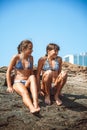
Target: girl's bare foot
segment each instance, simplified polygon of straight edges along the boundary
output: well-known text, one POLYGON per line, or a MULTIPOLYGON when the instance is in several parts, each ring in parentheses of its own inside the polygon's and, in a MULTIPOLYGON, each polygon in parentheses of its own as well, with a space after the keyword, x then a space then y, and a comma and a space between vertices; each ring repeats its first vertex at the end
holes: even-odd
POLYGON ((40 110, 39 106, 38 108, 34 108, 34 106, 31 110, 30 108, 30 113, 34 114, 39 112, 40 110))
POLYGON ((47 95, 45 97, 45 103, 49 105, 51 105, 51 102, 50 97, 51 96, 47 95))
POLYGON ((56 103, 58 106, 62 105, 62 101, 57 97, 59 96, 55 96, 54 98, 56 102, 56 103))
POLYGON ((40 112, 40 108, 37 102, 33 102, 34 108, 39 110, 40 112))

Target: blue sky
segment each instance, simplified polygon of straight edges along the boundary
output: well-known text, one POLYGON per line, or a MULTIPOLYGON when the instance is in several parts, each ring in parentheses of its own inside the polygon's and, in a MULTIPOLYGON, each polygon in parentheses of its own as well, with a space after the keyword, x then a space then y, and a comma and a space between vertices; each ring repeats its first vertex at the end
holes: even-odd
POLYGON ((13 55, 17 54, 17 47, 20 42, 25 39, 28 39, 32 41, 34 46, 32 55, 34 56, 34 64, 37 64, 38 59, 45 54, 45 49, 48 43, 53 42, 59 44, 60 48, 60 49, 59 55, 62 57, 68 54, 78 54, 82 52, 87 52, 87 0, 0 0, 0 67, 4 66, 8 66, 11 59, 13 55))

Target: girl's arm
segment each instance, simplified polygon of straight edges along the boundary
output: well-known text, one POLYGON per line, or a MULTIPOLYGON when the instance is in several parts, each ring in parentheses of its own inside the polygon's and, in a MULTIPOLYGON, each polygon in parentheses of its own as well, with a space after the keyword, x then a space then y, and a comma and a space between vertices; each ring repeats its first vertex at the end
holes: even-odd
POLYGON ((33 75, 34 74, 33 71, 33 64, 34 60, 33 62, 33 56, 30 57, 30 61, 32 64, 32 66, 30 74, 33 75))
POLYGON ((58 57, 59 67, 59 71, 58 69, 60 75, 62 68, 62 58, 60 57, 58 57))
POLYGON ((8 67, 6 75, 7 81, 7 87, 8 85, 7 91, 9 92, 13 92, 13 90, 11 78, 11 73, 13 69, 16 59, 16 57, 13 57, 8 67))
POLYGON ((45 59, 41 58, 38 60, 37 73, 36 79, 37 78, 38 91, 40 91, 40 76, 43 65, 44 60, 45 59))

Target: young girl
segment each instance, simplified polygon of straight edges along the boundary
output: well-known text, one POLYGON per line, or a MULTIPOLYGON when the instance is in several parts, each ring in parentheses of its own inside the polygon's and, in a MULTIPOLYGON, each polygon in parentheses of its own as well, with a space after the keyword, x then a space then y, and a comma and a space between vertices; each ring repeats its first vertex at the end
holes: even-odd
POLYGON ((15 91, 21 96, 24 103, 29 109, 31 113, 35 113, 40 111, 40 107, 38 105, 38 99, 37 86, 35 76, 33 74, 33 58, 31 54, 33 50, 33 46, 32 42, 28 40, 25 40, 21 42, 18 47, 18 54, 14 56, 13 57, 8 67, 7 72, 7 84, 8 86, 7 91, 11 93, 13 93, 13 91, 15 91), (12 86, 11 75, 12 70, 15 70, 15 73, 14 82, 12 86), (29 88, 32 96, 32 100, 31 98, 28 91, 28 87, 29 88))
POLYGON ((37 77, 37 81, 39 88, 41 94, 44 95, 45 95, 45 103, 50 105, 51 103, 51 98, 50 100, 51 91, 50 91, 51 89, 53 94, 57 105, 61 105, 62 103, 62 102, 59 97, 62 88, 66 82, 67 78, 67 76, 66 72, 62 72, 64 71, 61 72, 62 67, 62 58, 58 56, 58 52, 60 49, 60 48, 57 44, 52 43, 48 44, 48 45, 46 49, 46 54, 45 56, 40 58, 38 62, 37 77), (40 75, 42 71, 42 80, 41 89, 40 86, 40 75), (54 89, 54 93, 53 91, 54 89))

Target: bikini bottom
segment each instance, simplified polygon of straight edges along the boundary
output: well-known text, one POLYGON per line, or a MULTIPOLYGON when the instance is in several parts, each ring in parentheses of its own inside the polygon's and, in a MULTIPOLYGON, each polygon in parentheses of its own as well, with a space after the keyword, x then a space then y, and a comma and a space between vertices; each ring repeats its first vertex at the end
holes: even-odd
POLYGON ((15 80, 14 83, 23 83, 21 84, 25 85, 26 81, 27 80, 15 80))

